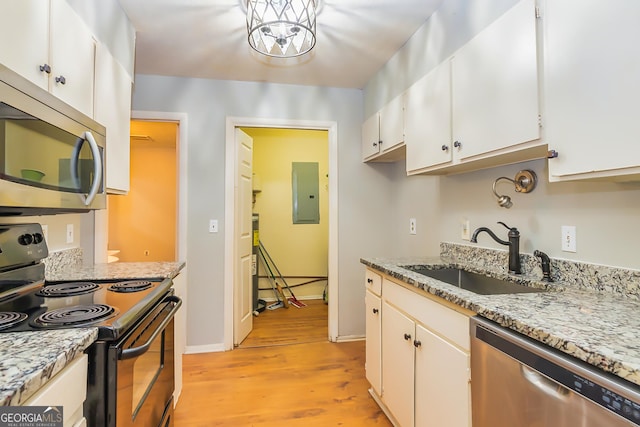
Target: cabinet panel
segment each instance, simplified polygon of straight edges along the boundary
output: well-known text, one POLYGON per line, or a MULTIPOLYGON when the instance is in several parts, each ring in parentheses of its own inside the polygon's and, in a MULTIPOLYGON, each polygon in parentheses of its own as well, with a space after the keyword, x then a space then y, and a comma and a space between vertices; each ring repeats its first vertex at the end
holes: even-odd
POLYGON ((93 90, 95 59, 95 41, 91 32, 82 20, 65 0, 51 0, 50 39, 50 58, 52 70, 48 89, 56 96, 88 116, 93 118, 93 90), (55 80, 64 77, 64 82, 55 80))
POLYGON ((380 149, 379 140, 380 142, 379 127, 379 114, 375 113, 364 122, 362 126, 362 151, 363 159, 368 159, 378 154, 380 149))
POLYGON ((379 396, 382 394, 381 367, 381 297, 374 295, 371 291, 366 291, 365 301, 366 309, 366 377, 375 392, 379 396))
POLYGON ((106 184, 108 192, 125 193, 130 190, 130 120, 132 84, 126 71, 111 55, 105 45, 98 44, 96 51, 95 91, 95 119, 107 128, 106 160, 106 184))
POLYGON ((550 180, 572 179, 572 175, 603 172, 607 175, 621 175, 629 172, 624 168, 636 168, 635 173, 640 173, 640 145, 638 141, 640 126, 637 115, 637 104, 640 97, 640 86, 637 79, 640 74, 640 53, 636 42, 640 39, 640 1, 612 0, 604 8, 595 3, 572 0, 554 0, 546 2, 544 16, 546 108, 545 115, 546 138, 549 147, 558 151, 560 157, 549 160, 550 180))
POLYGON ((383 388, 382 399, 401 427, 414 426, 414 350, 413 341, 415 333, 415 326, 413 321, 387 302, 383 302, 382 335, 382 368, 383 388))
POLYGON ((536 22, 534 0, 523 0, 503 15, 457 52, 452 59, 452 85, 453 139, 463 144, 458 157, 464 159, 540 138, 538 119, 539 111, 538 96, 536 22))
POLYGON ((453 153, 451 130, 451 96, 450 61, 447 60, 441 64, 409 88, 406 97, 405 122, 405 140, 407 153, 406 160, 407 172, 411 173, 424 168, 451 162, 453 153))
POLYGON ((380 150, 382 153, 392 150, 404 142, 404 95, 402 94, 393 99, 380 110, 380 150))
POLYGON ((416 325, 416 340, 420 342, 420 347, 416 350, 415 373, 415 400, 421 404, 416 404, 415 413, 415 426, 422 426, 470 427, 471 423, 470 404, 470 357, 469 353, 462 351, 420 325, 416 325))
POLYGON ((41 0, 10 0, 3 1, 0 7, 0 63, 13 70, 44 89, 48 91, 48 74, 38 67, 49 63, 49 2, 41 0))

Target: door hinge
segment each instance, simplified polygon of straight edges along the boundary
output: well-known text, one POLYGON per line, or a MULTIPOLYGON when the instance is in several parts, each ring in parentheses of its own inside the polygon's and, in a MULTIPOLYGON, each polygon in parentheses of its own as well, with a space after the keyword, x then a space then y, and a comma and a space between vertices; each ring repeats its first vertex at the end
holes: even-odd
POLYGON ((541 18, 541 14, 540 9, 539 7, 535 7, 535 18, 537 19, 541 18))
POLYGON ((541 127, 542 127, 542 119, 541 115, 538 115, 538 126, 541 127))

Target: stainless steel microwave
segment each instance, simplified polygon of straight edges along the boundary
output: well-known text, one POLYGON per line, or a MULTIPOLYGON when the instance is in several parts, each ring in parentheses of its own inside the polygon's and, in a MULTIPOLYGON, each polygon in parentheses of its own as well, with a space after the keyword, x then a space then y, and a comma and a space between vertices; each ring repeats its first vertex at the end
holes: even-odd
POLYGON ((105 167, 105 139, 106 131, 104 127, 36 85, 0 64, 0 215, 36 215, 69 212, 84 212, 94 209, 104 209, 106 204, 105 167))

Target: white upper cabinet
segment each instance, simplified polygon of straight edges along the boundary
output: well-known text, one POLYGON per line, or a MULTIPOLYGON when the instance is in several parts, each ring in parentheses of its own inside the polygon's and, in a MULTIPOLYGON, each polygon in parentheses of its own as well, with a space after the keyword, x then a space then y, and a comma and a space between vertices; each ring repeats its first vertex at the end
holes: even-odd
POLYGON ((454 54, 452 65, 452 89, 453 139, 461 145, 458 155, 460 161, 510 148, 540 138, 539 120, 536 12, 534 0, 523 0, 507 12, 454 54))
POLYGON ((405 158, 404 129, 404 122, 405 98, 404 93, 394 98, 379 111, 364 122, 362 128, 362 143, 363 161, 392 162, 405 158))
POLYGON ((11 69, 44 89, 48 90, 49 79, 45 69, 49 65, 49 1, 37 0, 4 0, 0 6, 0 63, 11 69))
POLYGON ((93 117, 93 90, 95 59, 95 41, 91 32, 83 21, 65 0, 51 0, 50 41, 50 61, 52 70, 49 83, 49 90, 56 96, 90 117, 93 117))
POLYGON ((362 126, 362 150, 363 160, 369 159, 379 154, 380 148, 379 141, 380 143, 379 126, 379 113, 376 112, 365 121, 362 126))
POLYGON ((93 90, 95 47, 95 41, 90 31, 83 21, 65 0, 8 0, 0 4, 0 62, 41 87, 51 92, 60 99, 88 116, 93 118, 93 90))
POLYGON ((451 111, 450 61, 446 60, 408 89, 406 97, 405 132, 406 154, 406 167, 409 174, 418 172, 422 169, 445 164, 449 164, 452 160, 451 111))
POLYGON ((549 181, 610 177, 616 176, 620 179, 640 179, 640 121, 638 117, 638 100, 640 96, 640 50, 637 45, 640 38, 640 1, 612 0, 603 5, 579 0, 548 0, 543 11, 545 50, 546 107, 544 124, 548 146, 558 152, 558 157, 549 160, 549 181))
POLYGON ((107 128, 106 160, 106 186, 108 192, 122 194, 128 192, 130 187, 130 120, 132 83, 127 72, 111 55, 104 44, 98 44, 96 54, 95 89, 95 119, 107 128))

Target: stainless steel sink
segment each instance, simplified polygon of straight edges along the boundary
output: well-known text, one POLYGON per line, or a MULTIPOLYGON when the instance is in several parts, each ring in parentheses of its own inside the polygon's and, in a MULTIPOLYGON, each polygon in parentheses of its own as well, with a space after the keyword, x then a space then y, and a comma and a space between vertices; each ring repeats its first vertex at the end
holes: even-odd
POLYGON ((532 293, 541 292, 545 292, 546 289, 531 287, 471 272, 456 268, 452 268, 430 269, 423 266, 404 266, 404 268, 426 276, 478 294, 488 295, 497 294, 532 293))

